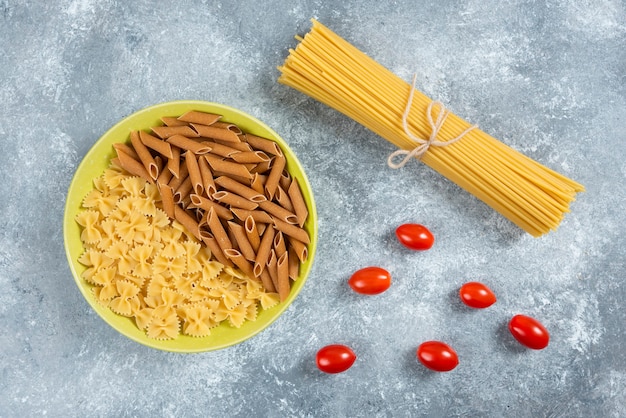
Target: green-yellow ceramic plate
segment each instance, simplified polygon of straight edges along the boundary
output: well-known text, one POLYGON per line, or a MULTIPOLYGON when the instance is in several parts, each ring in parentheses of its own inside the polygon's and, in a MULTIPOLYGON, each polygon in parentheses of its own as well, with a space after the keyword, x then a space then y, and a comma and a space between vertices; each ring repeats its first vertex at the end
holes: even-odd
POLYGON ((86 300, 102 319, 120 333, 137 342, 153 348, 169 351, 190 353, 221 349, 241 342, 255 335, 273 323, 295 299, 302 288, 311 269, 314 259, 317 241, 317 214, 312 190, 305 173, 295 154, 274 130, 255 118, 239 110, 221 104, 199 101, 176 101, 155 105, 139 111, 122 120, 105 133, 88 152, 78 167, 68 189, 64 218, 64 243, 69 265, 77 285, 86 300), (304 226, 311 238, 307 261, 301 266, 300 277, 293 283, 291 292, 287 300, 268 310, 261 310, 256 321, 247 321, 239 328, 232 327, 227 321, 213 329, 210 336, 198 338, 181 335, 177 339, 162 341, 148 338, 144 331, 137 328, 133 319, 118 315, 97 302, 92 292, 91 285, 81 278, 81 274, 86 268, 77 261, 84 250, 80 238, 81 230, 75 219, 84 197, 93 187, 93 179, 100 176, 109 165, 111 158, 115 157, 112 145, 118 142, 129 142, 129 133, 134 130, 147 130, 152 126, 160 125, 162 116, 179 116, 190 110, 209 112, 223 115, 222 120, 236 124, 244 131, 276 141, 281 147, 287 159, 287 168, 293 177, 298 178, 309 212, 309 217, 304 226))

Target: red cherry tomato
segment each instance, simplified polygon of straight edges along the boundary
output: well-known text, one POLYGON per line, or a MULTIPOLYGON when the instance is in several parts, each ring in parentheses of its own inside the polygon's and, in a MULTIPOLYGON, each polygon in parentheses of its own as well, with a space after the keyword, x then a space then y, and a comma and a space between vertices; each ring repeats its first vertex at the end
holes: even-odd
POLYGON ((323 372, 332 374, 346 371, 353 365, 356 359, 356 356, 352 349, 347 346, 338 344, 329 345, 322 348, 317 352, 316 359, 317 367, 323 372))
POLYGON ((402 224, 396 230, 396 235, 399 241, 406 247, 413 250, 428 250, 434 245, 434 236, 425 226, 418 224, 402 224))
POLYGON ((455 351, 448 345, 442 342, 436 341, 427 341, 420 345, 417 350, 417 357, 423 365, 432 370, 440 372, 445 372, 453 370, 459 363, 458 357, 455 351))
POLYGON ((480 309, 489 307, 496 302, 496 296, 490 288, 479 282, 469 282, 462 285, 460 289, 460 299, 468 306, 480 309))
POLYGON ((391 274, 386 270, 379 267, 366 267, 355 272, 348 281, 349 286, 356 292, 361 294, 372 295, 379 294, 387 290, 391 284, 391 274))
POLYGON ((523 315, 515 315, 510 321, 508 327, 511 333, 516 340, 523 345, 529 348, 537 350, 543 349, 549 345, 549 334, 546 328, 538 321, 531 317, 523 315))

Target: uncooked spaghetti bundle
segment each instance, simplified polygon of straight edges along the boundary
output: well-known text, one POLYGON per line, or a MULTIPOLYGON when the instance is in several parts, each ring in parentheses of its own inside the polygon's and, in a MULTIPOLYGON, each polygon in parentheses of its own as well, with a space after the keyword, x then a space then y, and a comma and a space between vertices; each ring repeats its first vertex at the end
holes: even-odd
POLYGON ((398 168, 415 157, 490 206, 525 231, 537 237, 557 228, 578 192, 585 191, 582 185, 540 164, 506 145, 459 117, 447 111, 444 106, 418 91, 411 85, 388 70, 316 20, 312 20, 312 29, 303 37, 296 37, 300 43, 290 53, 280 71, 279 82, 292 87, 348 116, 400 148, 388 158, 389 167, 398 168))

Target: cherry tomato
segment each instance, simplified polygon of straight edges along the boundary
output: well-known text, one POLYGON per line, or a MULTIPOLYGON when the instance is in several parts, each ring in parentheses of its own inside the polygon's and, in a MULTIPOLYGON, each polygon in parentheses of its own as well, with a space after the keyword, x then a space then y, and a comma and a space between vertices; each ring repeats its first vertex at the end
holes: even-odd
POLYGON ((543 349, 549 345, 549 334, 546 328, 538 321, 531 317, 523 315, 515 315, 510 321, 508 327, 511 333, 516 340, 523 345, 529 348, 537 350, 543 349))
POLYGON ((458 357, 455 351, 448 345, 442 342, 436 341, 427 341, 420 345, 417 350, 417 357, 423 365, 432 370, 440 372, 445 372, 453 370, 459 363, 458 357))
POLYGON ((334 344, 323 347, 319 350, 316 356, 317 367, 323 372, 332 374, 346 371, 353 365, 356 359, 356 356, 352 349, 347 346, 339 344, 334 344))
POLYGON ((396 230, 396 235, 399 241, 406 247, 413 250, 428 250, 434 245, 434 236, 425 226, 418 224, 402 224, 396 230))
POLYGON ((462 285, 460 289, 460 299, 468 306, 480 309, 489 307, 496 302, 496 296, 490 288, 479 282, 469 282, 462 285))
POLYGON ((348 281, 349 286, 356 292, 361 294, 372 295, 379 294, 387 290, 391 284, 391 274, 386 270, 379 267, 366 267, 355 272, 348 281))

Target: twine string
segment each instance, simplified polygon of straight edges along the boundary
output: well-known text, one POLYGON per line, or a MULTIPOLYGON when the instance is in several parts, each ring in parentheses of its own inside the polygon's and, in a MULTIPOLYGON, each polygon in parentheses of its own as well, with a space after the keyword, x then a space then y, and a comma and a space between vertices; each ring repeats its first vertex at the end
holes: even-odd
POLYGON ((402 119, 403 128, 406 135, 417 145, 412 150, 399 149, 390 154, 388 158, 387 163, 390 168, 397 169, 404 167, 412 158, 421 159, 431 146, 445 147, 454 143, 460 140, 471 131, 477 128, 477 125, 472 125, 455 138, 447 141, 441 141, 436 138, 446 120, 449 112, 441 102, 437 101, 431 101, 428 106, 426 112, 427 119, 431 129, 430 137, 426 139, 415 136, 409 129, 408 118, 411 108, 415 90, 416 78, 416 73, 413 78, 411 87, 405 110, 402 119), (394 161, 398 156, 403 156, 402 160, 395 164, 394 161), (437 107, 436 119, 433 119, 433 109, 437 107))

